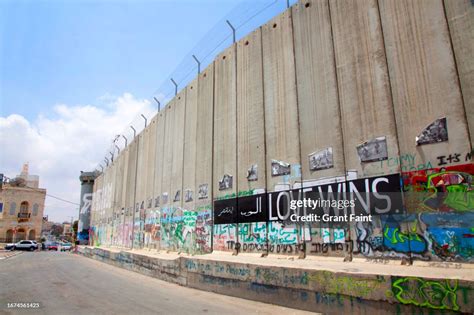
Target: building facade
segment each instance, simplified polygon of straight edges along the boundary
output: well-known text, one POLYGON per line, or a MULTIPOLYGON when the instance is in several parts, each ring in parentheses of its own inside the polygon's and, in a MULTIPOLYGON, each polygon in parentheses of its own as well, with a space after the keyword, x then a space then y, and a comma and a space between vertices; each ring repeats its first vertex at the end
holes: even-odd
POLYGON ((4 183, 0 192, 0 242, 15 242, 26 239, 35 240, 39 240, 41 235, 45 200, 46 194, 46 189, 39 188, 39 177, 35 175, 29 175, 28 170, 28 164, 25 164, 20 175, 14 179, 4 183))

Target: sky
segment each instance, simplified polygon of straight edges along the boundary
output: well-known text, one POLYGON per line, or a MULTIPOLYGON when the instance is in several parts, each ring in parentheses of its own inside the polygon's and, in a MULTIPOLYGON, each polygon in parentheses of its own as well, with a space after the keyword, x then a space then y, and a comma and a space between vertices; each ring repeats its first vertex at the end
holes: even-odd
MULTIPOLYGON (((119 133, 141 113, 150 118, 156 110, 156 104, 151 101, 160 86, 183 60, 187 60, 200 40, 211 42, 229 31, 224 29, 213 38, 206 37, 237 6, 242 6, 242 0, 28 0, 0 0, 0 172, 11 178, 19 174, 23 163, 29 162, 31 174, 40 175, 40 187, 47 188, 48 194, 79 204, 80 184, 78 178, 81 170, 92 171, 103 158, 113 136, 119 133)), ((63 202, 47 196, 44 215, 57 222, 68 221, 78 216, 78 205, 63 202)), ((258 8, 254 1, 237 15, 249 16, 258 8)), ((259 20, 264 21, 276 14, 273 8, 260 15, 259 20)), ((238 29, 244 34, 256 26, 249 23, 238 29)), ((261 0, 261 6, 269 4, 270 0, 261 0)), ((235 24, 243 22, 234 17, 235 24)), ((285 9, 278 4, 278 10, 285 9)))

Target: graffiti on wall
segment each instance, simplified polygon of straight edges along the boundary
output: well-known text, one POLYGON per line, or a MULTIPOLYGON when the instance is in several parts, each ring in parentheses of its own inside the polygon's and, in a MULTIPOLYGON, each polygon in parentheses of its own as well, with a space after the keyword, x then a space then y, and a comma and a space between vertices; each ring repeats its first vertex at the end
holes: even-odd
POLYGON ((198 206, 196 210, 188 210, 178 207, 164 207, 161 212, 160 223, 160 232, 161 237, 160 244, 162 249, 181 251, 192 253, 207 253, 211 252, 212 220, 212 211, 210 205, 198 206))
POLYGON ((430 246, 431 253, 442 260, 449 261, 471 261, 474 257, 474 228, 472 225, 474 221, 474 212, 466 213, 424 213, 420 215, 420 220, 426 227, 425 234, 430 246))
POLYGON ((473 184, 474 166, 471 162, 470 164, 443 167, 404 173, 402 174, 405 203, 408 212, 418 212, 431 211, 442 212, 465 211, 470 211, 474 210, 474 189, 473 184))
POLYGON ((212 208, 210 204, 207 205, 199 206, 196 209, 197 214, 196 217, 196 221, 194 233, 195 233, 195 248, 194 252, 201 253, 208 253, 212 252, 211 243, 212 245, 212 224, 213 226, 212 217, 212 208))
POLYGON ((183 222, 183 211, 180 207, 170 206, 164 206, 162 209, 160 221, 161 225, 161 238, 160 245, 162 249, 173 250, 177 250, 181 248, 186 239, 183 236, 184 225, 183 222))
POLYGON ((404 277, 400 278, 394 277, 392 279, 392 292, 395 299, 402 304, 412 304, 421 307, 426 307, 439 310, 459 310, 458 299, 458 280, 428 280, 420 278, 404 277))
MULTIPOLYGON (((474 258, 474 217, 473 180, 474 164, 449 165, 450 161, 463 160, 457 153, 439 157, 439 163, 449 162, 447 166, 413 171, 361 179, 355 178, 332 181, 327 180, 309 185, 296 185, 295 189, 275 192, 268 192, 252 190, 229 194, 215 200, 213 204, 202 205, 194 209, 169 206, 152 209, 145 209, 143 200, 125 209, 115 209, 112 214, 107 207, 111 189, 110 185, 96 192, 97 200, 91 201, 95 210, 94 225, 90 231, 91 243, 98 246, 111 245, 139 248, 143 247, 195 253, 208 253, 212 250, 296 254, 302 251, 310 255, 340 255, 351 254, 373 259, 382 258, 406 258, 423 260, 472 262, 474 258), (324 226, 317 224, 294 224, 287 220, 292 210, 289 206, 290 201, 321 196, 338 199, 345 193, 352 193, 360 197, 359 211, 373 213, 373 222, 355 222, 342 226, 324 226), (395 198, 391 193, 398 190, 403 193, 403 198, 395 198), (378 196, 373 196, 370 192, 377 192, 378 196), (399 211, 394 211, 394 204, 399 211)), ((416 155, 399 156, 395 164, 416 165, 416 155)), ((336 214, 336 209, 322 207, 319 211, 336 214)), ((391 162, 390 158, 382 163, 391 162)))
POLYGON ((236 224, 215 224, 213 228, 213 250, 222 251, 227 250, 227 246, 228 242, 236 242, 236 224))
POLYGON ((145 247, 150 248, 155 248, 159 247, 159 244, 161 237, 160 212, 159 209, 153 209, 146 212, 145 225, 145 247))

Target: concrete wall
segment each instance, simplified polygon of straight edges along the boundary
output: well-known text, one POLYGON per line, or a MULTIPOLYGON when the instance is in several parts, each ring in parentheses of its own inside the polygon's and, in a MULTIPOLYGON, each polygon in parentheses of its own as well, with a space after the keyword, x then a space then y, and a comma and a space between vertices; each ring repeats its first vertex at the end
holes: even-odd
POLYGON ((380 274, 371 272, 366 274, 349 272, 344 273, 322 270, 308 269, 304 267, 270 266, 264 264, 246 263, 208 259, 204 256, 198 257, 161 258, 121 251, 111 251, 98 248, 82 248, 79 253, 84 256, 160 279, 190 287, 253 300, 328 314, 366 314, 372 312, 376 313, 419 314, 448 314, 456 312, 470 313, 474 311, 473 294, 473 282, 455 279, 444 279, 434 275, 430 277, 420 277, 380 274))
POLYGON ((470 133, 471 147, 473 143, 474 125, 474 88, 472 83, 474 79, 474 61, 472 57, 474 50, 474 6, 470 0, 462 0, 454 1, 444 0, 445 12, 449 30, 449 37, 452 43, 452 48, 456 64, 456 70, 459 78, 464 105, 470 133))
POLYGON ((263 62, 265 123, 267 190, 272 191, 289 188, 301 178, 298 114, 297 102, 294 49, 293 44, 292 10, 287 10, 281 15, 276 17, 262 27, 263 62), (272 161, 290 164, 290 174, 280 175, 274 171, 275 165, 272 161))
POLYGON ((149 221, 149 234, 150 232, 149 248, 160 249, 161 231, 161 223, 160 223, 162 208, 162 181, 164 162, 165 126, 166 122, 164 113, 160 112, 156 117, 157 118, 156 141, 155 167, 154 182, 154 195, 153 210, 154 208, 153 216, 150 216, 149 221))
POLYGON ((196 254, 214 251, 257 252, 265 255, 334 256, 349 260, 356 256, 373 259, 432 260, 474 262, 474 213, 472 147, 472 17, 473 7, 470 1, 306 0, 298 3, 225 50, 166 106, 98 178, 94 186, 92 243, 98 245, 169 250, 196 254), (288 201, 313 196, 319 191, 345 192, 353 189, 361 196, 377 193, 364 200, 363 210, 374 215, 372 222, 294 224, 288 220, 291 213, 288 201))

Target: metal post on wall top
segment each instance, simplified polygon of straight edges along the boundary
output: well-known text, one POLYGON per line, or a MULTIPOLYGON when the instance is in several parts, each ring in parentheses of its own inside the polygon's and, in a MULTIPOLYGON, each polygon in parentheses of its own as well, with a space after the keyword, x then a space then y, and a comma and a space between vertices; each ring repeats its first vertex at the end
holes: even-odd
POLYGON ((201 63, 194 54, 192 56, 198 65, 198 74, 200 73, 200 69, 201 63))
POLYGON ((174 84, 175 88, 175 97, 177 95, 178 89, 178 85, 172 77, 171 79, 170 79, 173 84, 174 84))
POLYGON ((237 42, 236 41, 236 30, 232 24, 231 24, 229 20, 226 20, 226 22, 232 30, 233 36, 233 43, 237 42))
POLYGON ((158 105, 158 112, 159 112, 161 108, 161 104, 156 97, 153 97, 156 102, 158 105))
POLYGON ((145 121, 145 129, 147 126, 147 118, 142 114, 140 114, 145 121))

